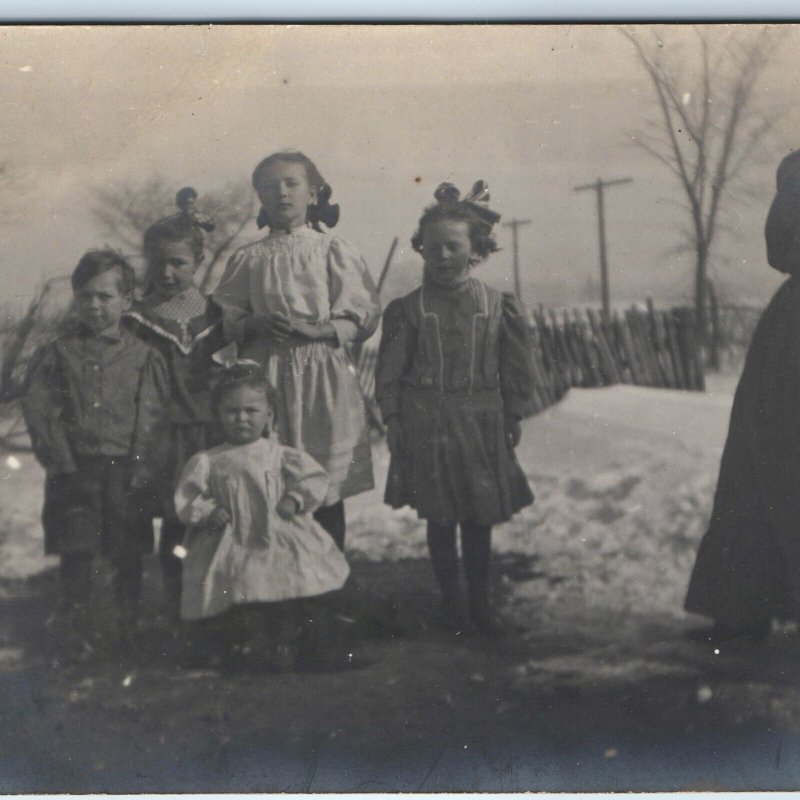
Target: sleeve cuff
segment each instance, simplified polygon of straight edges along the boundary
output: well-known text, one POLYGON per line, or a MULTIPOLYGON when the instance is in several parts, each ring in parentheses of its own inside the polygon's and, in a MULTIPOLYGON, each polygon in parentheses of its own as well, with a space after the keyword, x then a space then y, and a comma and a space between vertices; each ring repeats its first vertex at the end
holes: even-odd
POLYGON ((304 504, 304 498, 299 492, 295 491, 289 491, 285 493, 285 496, 289 497, 295 500, 297 504, 298 509, 298 513, 302 513, 306 510, 304 504))
POLYGON ((532 411, 530 398, 522 396, 507 396, 503 398, 504 408, 504 413, 515 417, 521 421, 525 417, 532 411))
POLYGON ((200 497, 193 501, 189 509, 188 522, 192 525, 196 525, 203 524, 211 514, 218 507, 213 499, 200 497))

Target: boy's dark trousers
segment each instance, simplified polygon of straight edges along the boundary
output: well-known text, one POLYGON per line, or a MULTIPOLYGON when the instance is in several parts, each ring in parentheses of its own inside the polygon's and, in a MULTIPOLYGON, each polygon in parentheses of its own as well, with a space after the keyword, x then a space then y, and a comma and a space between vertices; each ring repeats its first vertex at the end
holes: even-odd
MULTIPOLYGON (((460 522, 462 553, 470 616, 478 626, 488 625, 490 621, 489 586, 491 550, 491 526, 482 525, 472 522, 460 522)), ((429 521, 427 525, 427 540, 434 573, 442 593, 443 609, 448 616, 455 617, 459 614, 460 602, 458 559, 456 545, 456 525, 438 523, 429 521)))
POLYGON ((175 515, 172 493, 183 469, 190 458, 197 453, 209 449, 223 441, 221 434, 212 422, 192 422, 187 423, 174 424, 171 430, 170 448, 173 462, 167 472, 175 477, 165 482, 165 486, 168 490, 168 495, 161 500, 158 516, 162 518, 159 546, 159 559, 161 571, 162 585, 170 612, 175 618, 179 617, 182 588, 182 559, 174 554, 175 546, 182 544, 187 529, 175 515))
POLYGON ((132 462, 126 457, 99 456, 77 459, 77 472, 52 476, 46 480, 43 519, 46 553, 60 555, 63 598, 70 616, 79 622, 86 619, 91 599, 92 560, 99 554, 109 557, 114 569, 114 591, 119 620, 123 629, 134 626, 138 616, 142 576, 142 554, 152 551, 152 531, 146 494, 131 490, 132 462))
POLYGON ((159 560, 161 568, 162 584, 170 612, 175 618, 179 617, 182 587, 182 559, 175 555, 174 551, 175 547, 183 542, 185 534, 185 527, 175 516, 165 515, 162 522, 159 546, 159 560))

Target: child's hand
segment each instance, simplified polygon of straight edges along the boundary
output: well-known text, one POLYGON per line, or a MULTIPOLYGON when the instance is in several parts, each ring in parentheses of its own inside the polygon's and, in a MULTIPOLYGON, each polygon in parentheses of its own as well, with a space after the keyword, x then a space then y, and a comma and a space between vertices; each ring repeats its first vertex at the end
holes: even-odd
POLYGON ((387 422, 387 442, 391 455, 396 456, 400 456, 403 450, 402 443, 402 429, 400 419, 396 416, 391 416, 387 422))
POLYGON ((223 531, 225 527, 230 521, 230 517, 228 513, 225 509, 218 507, 213 510, 209 515, 206 521, 206 526, 210 531, 215 533, 223 531))
POLYGON ((521 437, 521 427, 519 419, 512 415, 506 415, 505 420, 505 429, 507 442, 512 449, 516 448, 520 441, 521 437))
POLYGON ((285 495, 278 501, 276 508, 277 513, 283 518, 289 520, 299 513, 300 509, 299 503, 295 497, 289 495, 285 495))
POLYGON ((261 315, 254 315, 248 318, 245 326, 248 333, 256 335, 265 335, 280 341, 285 340, 291 332, 292 328, 291 322, 287 316, 280 312, 274 312, 261 315))
POLYGON ((301 320, 293 320, 291 324, 292 330, 299 335, 310 340, 315 340, 320 338, 319 325, 301 320))

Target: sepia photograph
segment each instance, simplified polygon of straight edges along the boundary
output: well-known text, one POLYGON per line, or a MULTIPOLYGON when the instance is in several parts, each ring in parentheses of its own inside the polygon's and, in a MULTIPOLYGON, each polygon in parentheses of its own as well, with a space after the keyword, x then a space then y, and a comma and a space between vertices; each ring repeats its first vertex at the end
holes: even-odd
POLYGON ((783 791, 800 788, 800 89, 795 72, 800 27, 793 24, 344 24, 0 25, 0 305, 0 793, 11 794, 589 792, 783 791))

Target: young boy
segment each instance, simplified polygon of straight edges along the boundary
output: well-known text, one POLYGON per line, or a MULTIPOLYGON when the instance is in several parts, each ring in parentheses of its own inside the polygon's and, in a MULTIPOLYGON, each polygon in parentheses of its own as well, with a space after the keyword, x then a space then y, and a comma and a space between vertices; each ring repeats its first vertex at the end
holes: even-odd
POLYGON ((29 370, 23 410, 36 458, 46 470, 43 522, 46 553, 61 556, 61 582, 66 615, 67 656, 75 657, 86 654, 92 562, 97 553, 109 557, 114 568, 114 585, 121 639, 126 643, 137 620, 142 571, 141 555, 153 549, 147 486, 153 485, 161 458, 154 449, 163 438, 162 410, 169 393, 166 366, 159 354, 119 326, 123 314, 131 305, 135 277, 132 267, 114 251, 99 250, 86 252, 71 275, 76 320, 62 336, 37 352, 29 370))

